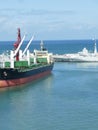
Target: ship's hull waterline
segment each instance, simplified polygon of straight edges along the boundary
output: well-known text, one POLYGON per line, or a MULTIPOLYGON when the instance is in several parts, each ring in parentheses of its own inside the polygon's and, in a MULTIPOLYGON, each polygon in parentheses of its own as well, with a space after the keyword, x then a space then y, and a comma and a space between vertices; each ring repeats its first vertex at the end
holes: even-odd
POLYGON ((46 76, 47 74, 48 76, 51 72, 53 67, 53 64, 51 64, 51 65, 46 67, 42 67, 42 68, 38 70, 39 69, 31 70, 31 72, 25 72, 21 75, 23 75, 21 78, 19 73, 19 79, 17 76, 16 79, 14 75, 13 77, 15 78, 8 78, 8 80, 6 75, 6 78, 2 79, 0 79, 0 88, 11 87, 15 87, 15 86, 24 84, 29 83, 36 80, 46 76))

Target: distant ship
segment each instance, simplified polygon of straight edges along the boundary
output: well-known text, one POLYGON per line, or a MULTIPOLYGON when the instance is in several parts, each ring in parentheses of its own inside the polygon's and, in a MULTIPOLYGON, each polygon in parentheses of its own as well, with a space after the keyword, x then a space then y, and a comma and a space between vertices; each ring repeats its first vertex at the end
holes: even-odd
POLYGON ((21 37, 20 28, 18 28, 18 33, 17 40, 14 44, 14 50, 10 50, 10 54, 6 53, 7 54, 1 54, 0 57, 0 88, 9 87, 14 87, 18 85, 25 84, 32 81, 36 80, 45 76, 51 73, 51 72, 53 68, 54 62, 53 63, 52 53, 48 53, 48 51, 46 49, 45 50, 43 45, 41 42, 41 50, 34 50, 33 54, 32 52, 31 54, 28 48, 32 41, 34 37, 32 36, 31 40, 29 42, 24 50, 25 51, 20 50, 21 45, 22 45, 25 38, 25 34, 21 41, 21 37))
POLYGON ((89 52, 86 48, 82 48, 84 49, 80 52, 77 53, 73 53, 69 54, 71 53, 67 54, 59 55, 58 54, 54 55, 53 56, 55 62, 98 62, 98 56, 96 42, 95 40, 94 47, 94 52, 90 53, 92 52, 89 52))

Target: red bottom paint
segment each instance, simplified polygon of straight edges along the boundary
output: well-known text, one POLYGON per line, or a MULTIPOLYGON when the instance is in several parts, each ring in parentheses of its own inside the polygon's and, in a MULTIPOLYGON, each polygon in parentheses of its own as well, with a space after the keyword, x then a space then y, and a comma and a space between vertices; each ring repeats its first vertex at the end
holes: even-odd
POLYGON ((51 73, 51 71, 48 71, 35 75, 24 78, 17 79, 11 80, 0 80, 0 88, 8 87, 15 86, 23 84, 28 83, 32 81, 36 80, 47 75, 51 73))

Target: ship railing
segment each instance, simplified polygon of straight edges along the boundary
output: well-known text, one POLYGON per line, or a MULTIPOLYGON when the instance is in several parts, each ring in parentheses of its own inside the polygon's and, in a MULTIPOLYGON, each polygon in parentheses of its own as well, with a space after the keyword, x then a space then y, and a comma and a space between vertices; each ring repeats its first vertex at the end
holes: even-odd
POLYGON ((0 56, 0 61, 2 62, 6 61, 10 61, 10 56, 8 55, 3 54, 1 55, 0 56))

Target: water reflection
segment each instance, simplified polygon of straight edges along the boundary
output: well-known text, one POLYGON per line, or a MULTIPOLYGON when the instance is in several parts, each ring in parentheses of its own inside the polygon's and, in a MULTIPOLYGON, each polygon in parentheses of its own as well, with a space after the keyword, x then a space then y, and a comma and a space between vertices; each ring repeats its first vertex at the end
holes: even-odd
POLYGON ((79 67, 88 68, 98 68, 98 62, 84 62, 82 63, 77 63, 78 68, 79 67))
POLYGON ((47 76, 37 80, 30 82, 26 84, 14 86, 5 88, 0 88, 0 93, 5 92, 5 91, 7 92, 10 91, 8 92, 15 91, 24 91, 24 90, 29 88, 29 89, 35 86, 39 83, 42 84, 40 83, 44 82, 44 85, 48 88, 50 88, 52 83, 53 74, 52 73, 48 75, 47 76))

